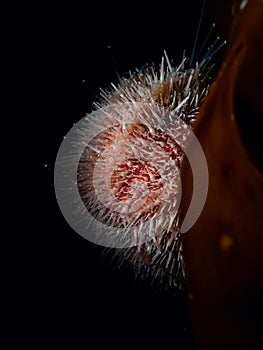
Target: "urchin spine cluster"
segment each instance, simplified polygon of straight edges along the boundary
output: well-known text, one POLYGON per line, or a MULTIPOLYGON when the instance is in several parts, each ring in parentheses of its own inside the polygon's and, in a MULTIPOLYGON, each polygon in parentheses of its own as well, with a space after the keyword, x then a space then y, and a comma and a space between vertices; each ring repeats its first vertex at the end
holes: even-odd
POLYGON ((101 91, 102 100, 93 104, 98 109, 106 105, 116 103, 121 103, 140 102, 157 104, 159 106, 167 108, 170 111, 175 111, 177 116, 189 124, 194 120, 205 97, 208 91, 210 78, 209 74, 212 67, 209 63, 209 59, 205 60, 201 65, 196 64, 194 68, 187 67, 189 59, 183 57, 182 61, 177 67, 173 67, 165 51, 159 68, 154 65, 147 66, 141 70, 138 69, 127 78, 122 78, 117 86, 112 83, 112 87, 111 91, 101 91))

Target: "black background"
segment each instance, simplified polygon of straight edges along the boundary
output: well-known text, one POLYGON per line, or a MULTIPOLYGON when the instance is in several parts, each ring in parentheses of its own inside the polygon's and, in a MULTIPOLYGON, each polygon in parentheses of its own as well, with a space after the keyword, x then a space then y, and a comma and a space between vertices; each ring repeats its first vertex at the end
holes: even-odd
MULTIPOLYGON (((20 95, 16 103, 25 106, 25 115, 18 116, 17 131, 26 130, 23 134, 23 145, 19 144, 16 156, 16 160, 22 170, 19 175, 20 183, 18 202, 20 215, 12 257, 15 264, 15 271, 12 278, 15 283, 13 291, 15 308, 14 321, 22 331, 20 338, 37 345, 45 343, 52 345, 73 342, 71 348, 78 348, 77 343, 81 340, 85 347, 98 348, 103 345, 125 348, 129 346, 145 346, 150 347, 158 342, 162 348, 171 345, 175 348, 188 349, 192 343, 187 301, 185 295, 172 296, 164 291, 157 292, 147 280, 141 285, 128 268, 120 271, 109 266, 109 261, 104 259, 100 247, 95 247, 72 230, 64 219, 57 205, 53 185, 53 172, 56 155, 61 141, 72 125, 92 110, 92 102, 96 101, 100 88, 107 88, 111 82, 117 82, 117 72, 121 75, 152 62, 160 62, 164 48, 175 63, 180 63, 184 48, 190 56, 203 1, 183 1, 148 3, 123 2, 119 4, 111 2, 105 3, 99 2, 84 6, 71 5, 28 7, 28 15, 21 20, 14 35, 16 40, 13 66, 17 73, 16 86, 20 95)), ((212 23, 217 20, 216 3, 209 1, 206 7, 198 44, 199 48, 212 23)), ((220 35, 220 25, 215 32, 220 35)))

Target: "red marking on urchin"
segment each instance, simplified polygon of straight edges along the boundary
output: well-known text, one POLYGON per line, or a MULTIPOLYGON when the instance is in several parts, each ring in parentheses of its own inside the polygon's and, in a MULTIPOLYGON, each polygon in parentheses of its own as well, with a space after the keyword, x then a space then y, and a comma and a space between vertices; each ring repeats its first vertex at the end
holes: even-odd
POLYGON ((129 158, 124 161, 126 162, 117 166, 113 173, 111 177, 111 188, 115 190, 115 196, 121 201, 125 201, 130 198, 133 198, 133 194, 131 192, 133 188, 132 184, 135 184, 142 181, 146 184, 148 189, 152 191, 153 195, 150 197, 154 197, 154 193, 159 190, 163 187, 163 183, 161 177, 156 168, 152 165, 142 161, 136 158, 129 158))
POLYGON ((127 145, 135 146, 139 141, 144 145, 155 145, 165 156, 162 161, 174 161, 174 166, 179 167, 183 155, 183 151, 176 141, 169 135, 155 127, 150 131, 147 126, 139 123, 126 124, 124 131, 120 124, 116 124, 112 127, 104 131, 91 141, 91 145, 85 148, 79 163, 78 176, 78 183, 80 195, 87 208, 95 217, 109 225, 136 225, 142 220, 147 220, 153 217, 160 207, 161 196, 165 185, 164 180, 158 170, 156 164, 156 159, 153 157, 146 160, 140 157, 136 157, 126 153, 118 144, 121 140, 127 145), (115 200, 110 208, 102 203, 98 197, 94 188, 94 168, 99 161, 102 165, 102 174, 105 175, 105 182, 110 174, 110 187, 115 200), (145 195, 147 189, 147 197, 144 201, 143 205, 138 211, 134 212, 131 208, 134 200, 138 200, 145 195), (116 161, 113 168, 108 167, 111 158, 123 152, 123 158, 120 162, 116 161), (127 204, 126 212, 120 212, 120 207, 127 204))

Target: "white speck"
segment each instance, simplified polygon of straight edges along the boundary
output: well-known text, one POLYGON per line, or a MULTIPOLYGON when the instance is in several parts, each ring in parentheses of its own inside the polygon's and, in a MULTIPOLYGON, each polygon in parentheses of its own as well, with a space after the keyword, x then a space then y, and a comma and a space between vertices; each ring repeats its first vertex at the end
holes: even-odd
POLYGON ((240 10, 242 10, 246 7, 248 0, 243 0, 240 5, 240 10))

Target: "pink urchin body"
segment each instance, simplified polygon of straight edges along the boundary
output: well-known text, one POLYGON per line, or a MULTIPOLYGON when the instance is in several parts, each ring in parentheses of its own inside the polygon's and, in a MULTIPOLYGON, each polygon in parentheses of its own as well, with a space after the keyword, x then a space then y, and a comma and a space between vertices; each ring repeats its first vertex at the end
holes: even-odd
POLYGON ((102 102, 96 104, 96 116, 87 116, 87 130, 97 125, 103 126, 103 131, 97 134, 87 145, 81 156, 78 169, 78 187, 81 198, 89 212, 98 220, 111 227, 119 227, 126 230, 125 239, 134 243, 131 247, 119 250, 121 256, 144 270, 147 274, 155 277, 167 275, 170 284, 175 283, 184 276, 181 251, 180 230, 177 226, 178 211, 175 205, 176 199, 176 186, 183 157, 183 153, 176 140, 176 135, 169 135, 161 128, 163 114, 169 112, 176 124, 176 119, 182 119, 189 127, 193 124, 209 88, 208 64, 197 65, 192 69, 185 69, 186 59, 177 67, 173 68, 166 55, 166 63, 163 57, 159 70, 152 66, 141 71, 137 71, 128 78, 123 78, 118 86, 113 85, 112 91, 108 93, 102 92, 102 102), (173 183, 175 187, 165 185, 173 183))

